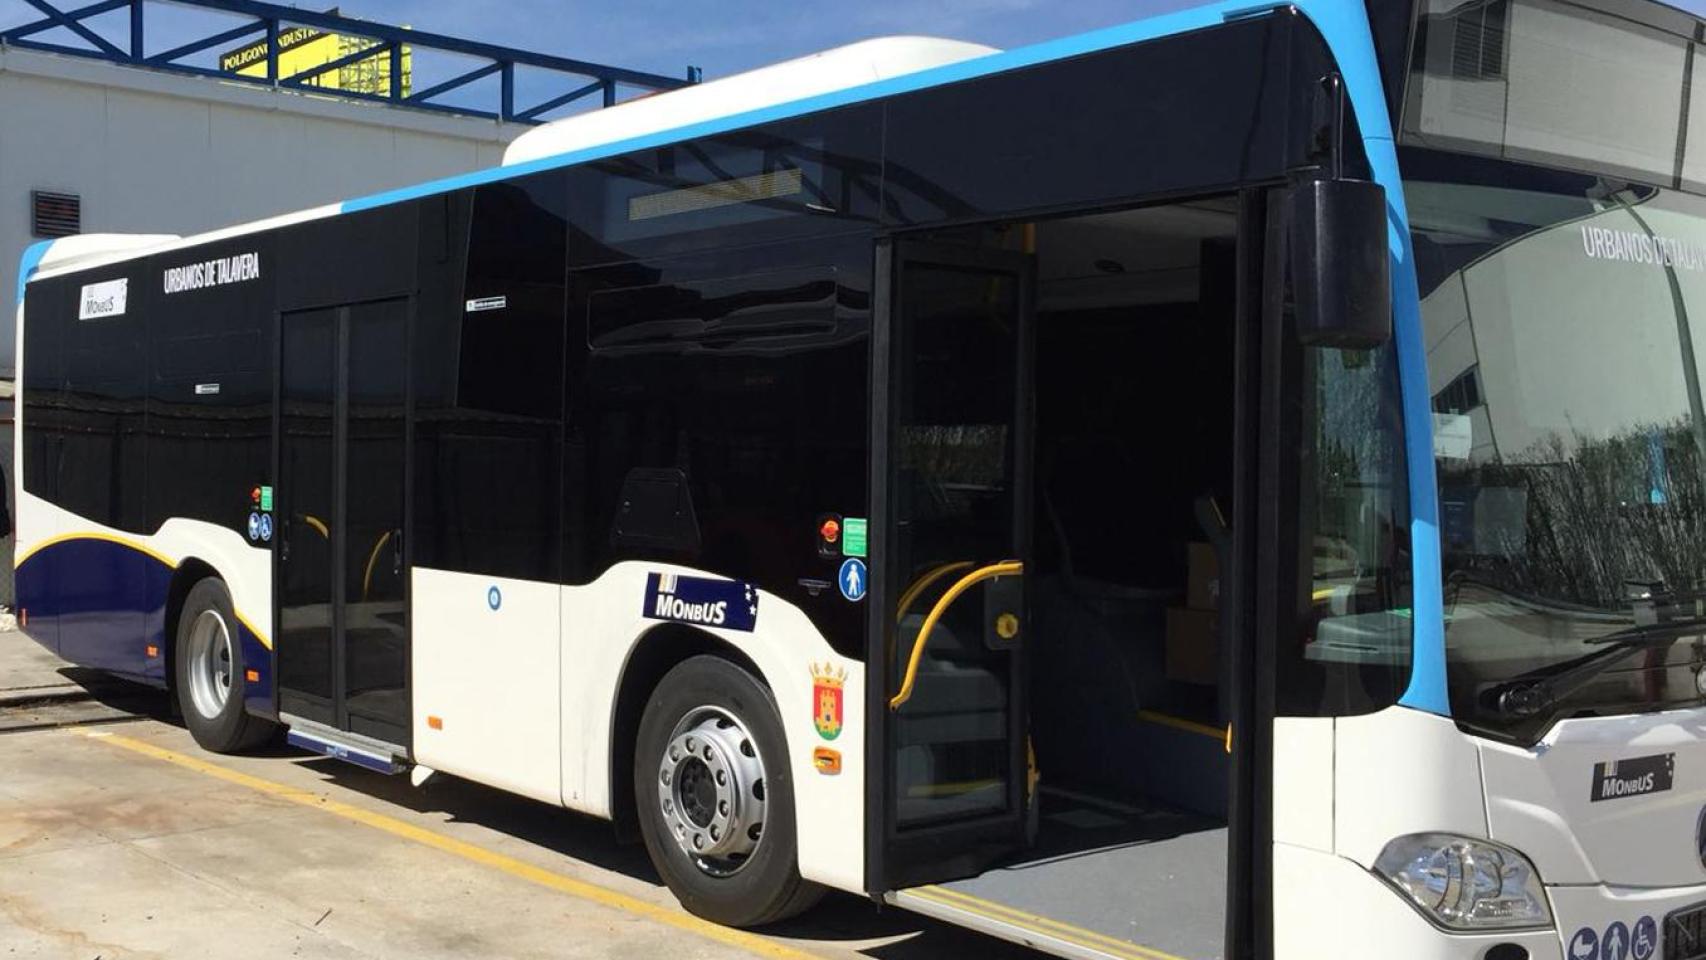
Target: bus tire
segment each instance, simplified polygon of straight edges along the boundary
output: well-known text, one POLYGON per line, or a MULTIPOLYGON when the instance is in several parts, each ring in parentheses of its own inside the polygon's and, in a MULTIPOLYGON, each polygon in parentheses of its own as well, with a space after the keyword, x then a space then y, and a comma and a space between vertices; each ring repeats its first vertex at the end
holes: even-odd
POLYGON ((813 906, 824 889, 803 879, 798 872, 793 790, 782 725, 770 691, 749 672, 722 658, 701 654, 680 663, 662 678, 644 710, 635 745, 634 783, 639 825, 651 862, 686 910, 698 916, 731 927, 757 927, 787 919, 813 906))
POLYGON ((176 697, 183 720, 198 745, 213 752, 230 753, 253 747, 269 739, 276 725, 248 714, 244 707, 244 664, 234 608, 226 586, 218 577, 207 577, 194 584, 186 596, 178 620, 175 640, 174 673, 176 697))

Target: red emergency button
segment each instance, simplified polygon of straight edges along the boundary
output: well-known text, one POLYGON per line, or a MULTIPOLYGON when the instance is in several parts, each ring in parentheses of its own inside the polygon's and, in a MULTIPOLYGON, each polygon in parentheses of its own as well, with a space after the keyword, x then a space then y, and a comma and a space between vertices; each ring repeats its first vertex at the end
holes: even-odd
POLYGON ((840 533, 840 523, 834 518, 825 519, 820 528, 820 534, 823 540, 827 543, 833 543, 838 540, 840 533))

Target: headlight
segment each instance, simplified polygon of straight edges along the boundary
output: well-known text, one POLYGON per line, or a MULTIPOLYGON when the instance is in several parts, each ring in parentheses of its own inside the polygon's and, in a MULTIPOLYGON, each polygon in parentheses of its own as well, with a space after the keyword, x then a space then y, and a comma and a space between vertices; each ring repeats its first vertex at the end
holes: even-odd
POLYGON ((1408 897, 1422 914, 1444 928, 1466 931, 1551 926, 1552 920, 1540 880, 1531 862, 1516 850, 1490 842, 1446 834, 1419 834, 1401 837, 1389 842, 1375 862, 1375 871, 1408 897))

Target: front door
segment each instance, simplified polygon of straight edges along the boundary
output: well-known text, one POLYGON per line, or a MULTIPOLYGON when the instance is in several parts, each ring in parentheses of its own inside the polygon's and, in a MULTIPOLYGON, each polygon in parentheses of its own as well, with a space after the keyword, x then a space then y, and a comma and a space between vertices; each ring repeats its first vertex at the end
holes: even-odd
POLYGON ((407 329, 410 302, 394 299, 282 314, 280 321, 279 419, 276 426, 278 481, 274 497, 278 662, 281 712, 394 744, 408 743, 408 651, 403 543, 407 329))
POLYGON ((1027 795, 1023 653, 1026 621, 1022 569, 1029 538, 1030 347, 1034 266, 1031 256, 1006 251, 904 241, 895 244, 887 267, 889 297, 879 333, 878 382, 889 384, 876 398, 875 488, 886 494, 875 510, 881 535, 873 539, 873 585, 869 661, 874 667, 872 756, 883 758, 882 834, 871 873, 893 888, 972 874, 1024 844, 1027 795))

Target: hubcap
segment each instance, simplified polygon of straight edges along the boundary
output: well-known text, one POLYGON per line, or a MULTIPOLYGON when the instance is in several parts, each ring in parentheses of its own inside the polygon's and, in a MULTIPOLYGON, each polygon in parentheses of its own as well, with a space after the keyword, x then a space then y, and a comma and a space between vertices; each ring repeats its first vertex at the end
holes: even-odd
POLYGON ((229 630, 222 616, 216 610, 207 610, 200 613, 191 626, 187 652, 189 656, 188 675, 192 703, 199 714, 211 721, 223 712, 229 696, 232 678, 233 654, 229 630))
POLYGON ((755 743, 738 718, 719 707, 703 706, 687 713, 673 730, 658 769, 658 799, 665 823, 681 849, 707 875, 722 877, 733 875, 745 866, 761 841, 765 816, 765 771, 755 743))

